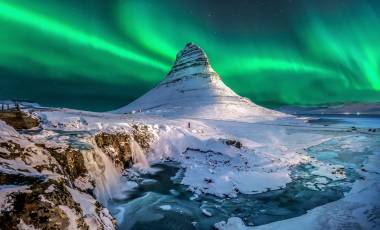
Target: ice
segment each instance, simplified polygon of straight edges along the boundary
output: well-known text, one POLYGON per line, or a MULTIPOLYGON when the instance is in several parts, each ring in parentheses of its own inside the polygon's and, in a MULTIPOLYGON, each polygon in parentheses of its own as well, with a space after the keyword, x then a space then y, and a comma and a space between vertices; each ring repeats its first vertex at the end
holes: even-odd
POLYGON ((3 210, 7 210, 11 208, 13 205, 13 198, 9 195, 12 193, 24 191, 30 187, 28 186, 24 186, 6 185, 0 185, 0 215, 3 210))
POLYGON ((380 176, 378 166, 380 162, 380 143, 379 137, 375 136, 369 137, 364 135, 360 136, 356 135, 348 135, 344 137, 338 137, 332 140, 316 146, 309 149, 313 155, 323 154, 319 159, 331 163, 323 165, 328 167, 319 167, 317 175, 322 177, 315 178, 315 182, 307 182, 311 186, 315 186, 318 191, 321 189, 320 184, 324 184, 324 190, 331 186, 335 187, 342 185, 345 192, 344 197, 333 202, 312 209, 305 214, 297 217, 271 223, 255 227, 250 227, 243 221, 239 218, 229 218, 227 222, 219 222, 214 226, 218 229, 259 229, 305 229, 305 225, 309 229, 378 229, 380 225, 380 219, 378 216, 380 204, 378 197, 380 190, 380 176), (340 166, 333 165, 332 162, 347 165, 354 168, 344 170, 349 173, 346 181, 351 181, 353 177, 354 181, 349 190, 345 190, 346 183, 336 183, 331 181, 335 179, 342 180, 343 178, 336 177, 332 172, 340 166), (355 180, 360 177, 354 175, 359 173, 361 179, 355 180), (332 148, 335 154, 331 154, 332 148), (325 157, 326 152, 329 157, 325 157))
POLYGON ((212 213, 206 209, 201 209, 202 212, 205 216, 210 217, 212 216, 212 213))
POLYGON ((90 139, 90 143, 92 147, 92 149, 85 152, 84 156, 85 160, 85 165, 91 177, 95 182, 96 186, 94 192, 96 197, 102 204, 107 205, 109 199, 115 196, 119 196, 118 190, 121 176, 121 172, 118 171, 113 163, 109 158, 97 145, 94 139, 90 139))
MULTIPOLYGON (((379 178, 379 135, 367 129, 379 127, 379 118, 342 118, 321 122, 309 122, 304 118, 298 118, 261 107, 238 95, 225 85, 209 64, 202 50, 193 45, 186 48, 195 52, 182 52, 177 59, 176 65, 164 80, 156 87, 139 99, 114 113, 96 113, 68 109, 32 108, 41 119, 41 132, 21 134, 0 121, 0 142, 11 141, 28 150, 28 155, 13 159, 0 158, 1 173, 48 178, 61 176, 46 170, 36 171, 35 167, 57 163, 35 143, 54 148, 72 146, 84 150, 85 164, 91 179, 95 181, 94 194, 104 207, 96 207, 94 198, 73 188, 67 187, 75 201, 79 203, 87 224, 93 228, 111 226, 108 210, 116 217, 120 229, 163 227, 167 229, 175 228, 185 229, 190 228, 209 229, 213 224, 220 229, 342 229, 375 229, 379 227, 379 206, 378 195, 380 191, 379 178), (150 149, 147 153, 132 139, 130 143, 134 167, 123 172, 116 168, 108 155, 98 148, 91 136, 99 132, 120 132, 131 133, 133 124, 144 124, 154 139, 149 143, 150 149), (91 149, 84 148, 82 140, 86 139, 91 149), (100 209, 99 215, 94 214, 95 207, 100 209)), ((86 189, 93 189, 89 178, 79 177, 74 181, 74 185, 86 189)), ((2 206, 8 207, 8 188, 3 187, 0 193, 2 206)), ((74 229, 75 214, 62 205, 63 210, 70 216, 70 224, 74 229)), ((7 156, 12 153, 1 147, 0 151, 7 156)))
POLYGON ((169 205, 162 205, 160 206, 159 207, 159 208, 165 211, 171 210, 173 208, 169 205))
POLYGON ((71 209, 68 206, 64 205, 59 205, 59 208, 65 213, 69 220, 69 224, 68 229, 72 229, 74 230, 78 229, 77 226, 76 221, 78 218, 77 214, 71 209))
POLYGON ((131 147, 132 157, 134 164, 135 167, 143 169, 146 169, 150 167, 149 163, 146 157, 144 152, 139 145, 132 137, 129 142, 131 147))

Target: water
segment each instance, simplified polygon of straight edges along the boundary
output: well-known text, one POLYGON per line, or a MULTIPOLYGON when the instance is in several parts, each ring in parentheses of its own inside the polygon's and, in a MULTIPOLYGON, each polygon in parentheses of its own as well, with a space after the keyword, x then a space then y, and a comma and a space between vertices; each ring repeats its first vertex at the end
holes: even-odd
MULTIPOLYGON (((98 147, 94 139, 90 137, 89 145, 90 149, 85 151, 84 152, 85 165, 89 173, 91 178, 95 181, 95 185, 94 194, 99 202, 100 202, 107 207, 111 199, 118 199, 126 197, 123 193, 124 190, 128 190, 128 181, 122 180, 121 175, 121 170, 117 169, 112 161, 108 155, 102 151, 102 149, 98 147)), ((131 138, 130 143, 132 158, 134 163, 133 167, 140 169, 148 169, 150 166, 148 161, 143 151, 137 142, 132 139, 131 138)))
MULTIPOLYGON (((346 179, 335 181, 323 176, 317 176, 313 174, 314 166, 308 163, 294 167, 291 176, 293 180, 282 189, 251 195, 240 194, 234 198, 221 198, 206 194, 196 197, 183 185, 179 183, 183 175, 183 170, 176 162, 166 162, 161 164, 153 165, 152 168, 161 169, 155 174, 142 174, 134 178, 138 186, 124 194, 127 198, 119 199, 112 199, 108 207, 113 215, 117 218, 119 229, 211 229, 214 223, 233 217, 240 217, 248 225, 255 226, 303 215, 309 210, 316 207, 342 198, 345 192, 350 191, 353 181, 361 179, 358 172, 371 154, 371 149, 380 149, 380 135, 358 133, 351 136, 338 138, 310 148, 306 150, 309 155, 327 164, 336 164, 343 165, 346 179), (212 213, 211 218, 205 215, 202 210, 212 213), (353 143, 357 147, 347 146, 353 143)), ((328 124, 338 123, 342 126, 349 127, 355 122, 337 119, 328 124)), ((371 127, 377 124, 378 119, 366 120, 366 124, 361 127, 371 127)))
POLYGON ((135 167, 143 169, 146 169, 150 167, 149 163, 144 152, 139 145, 132 137, 129 142, 130 144, 132 155, 133 162, 135 167))
POLYGON ((221 198, 210 195, 203 195, 196 198, 191 192, 187 191, 187 187, 178 183, 181 178, 182 169, 172 161, 167 163, 152 166, 162 170, 154 174, 141 175, 138 188, 128 192, 128 199, 114 199, 109 207, 111 212, 119 219, 119 229, 157 229, 157 225, 162 229, 210 229, 214 223, 227 219, 232 216, 240 217, 248 225, 260 225, 301 215, 313 208, 334 201, 343 197, 343 193, 349 191, 351 182, 356 178, 357 174, 349 174, 349 178, 338 183, 330 181, 320 189, 311 189, 304 184, 310 181, 314 183, 318 176, 310 175, 311 165, 302 165, 296 168, 292 176, 294 180, 283 189, 252 195, 241 194, 234 198, 221 198), (211 213, 212 217, 207 217, 202 213, 202 209, 206 210, 211 213))
POLYGON ((335 125, 338 127, 347 127, 354 126, 358 128, 380 128, 380 116, 378 115, 362 115, 358 116, 354 115, 306 115, 309 117, 315 117, 319 119, 309 121, 312 124, 331 125, 335 125))
POLYGON ((91 178, 95 181, 95 186, 94 193, 98 201, 107 206, 109 199, 118 195, 117 191, 119 191, 120 180, 121 176, 121 172, 118 171, 111 160, 96 144, 94 139, 91 139, 91 142, 90 142, 92 149, 88 150, 84 153, 84 156, 86 164, 85 165, 89 173, 91 178))

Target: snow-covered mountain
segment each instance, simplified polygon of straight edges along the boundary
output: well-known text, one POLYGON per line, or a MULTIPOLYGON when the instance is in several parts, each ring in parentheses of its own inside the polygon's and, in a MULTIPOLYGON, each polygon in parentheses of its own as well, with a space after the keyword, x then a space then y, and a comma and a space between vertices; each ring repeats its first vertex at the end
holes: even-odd
POLYGON ((174 66, 167 76, 159 85, 131 104, 113 113, 100 113, 61 108, 51 108, 21 103, 19 110, 11 107, 0 112, 0 194, 0 222, 4 229, 136 229, 140 228, 149 229, 172 229, 174 225, 184 229, 253 229, 380 229, 379 209, 380 177, 380 123, 378 117, 332 118, 333 122, 329 122, 329 117, 312 122, 292 116, 282 119, 286 115, 263 108, 239 96, 226 86, 211 67, 203 49, 189 43, 178 55, 174 66), (26 117, 37 123, 26 130, 18 125, 25 122, 26 117), (135 109, 138 114, 128 114, 135 109), (264 119, 274 119, 269 121, 260 122, 264 119))
POLYGON ((203 49, 192 43, 188 43, 177 55, 175 63, 171 70, 164 79, 154 88, 130 104, 115 111, 117 113, 124 113, 139 112, 169 116, 179 116, 209 118, 226 119, 259 118, 268 119, 285 115, 284 114, 261 107, 253 103, 248 99, 240 96, 224 84, 219 75, 215 72, 211 66, 207 56, 203 49))

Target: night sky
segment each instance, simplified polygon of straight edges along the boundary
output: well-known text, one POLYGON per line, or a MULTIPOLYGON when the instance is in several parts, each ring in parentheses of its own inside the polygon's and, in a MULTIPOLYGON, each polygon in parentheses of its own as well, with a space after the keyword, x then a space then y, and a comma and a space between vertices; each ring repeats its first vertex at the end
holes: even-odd
POLYGON ((0 99, 24 99, 36 101, 43 105, 99 111, 111 110, 127 104, 153 87, 166 75, 174 61, 176 53, 190 41, 202 47, 209 56, 211 64, 227 85, 240 95, 247 97, 259 104, 269 106, 288 104, 309 105, 342 102, 369 102, 380 101, 380 1, 350 0, 244 0, 229 1, 213 0, 102 0, 0 0, 0 99))

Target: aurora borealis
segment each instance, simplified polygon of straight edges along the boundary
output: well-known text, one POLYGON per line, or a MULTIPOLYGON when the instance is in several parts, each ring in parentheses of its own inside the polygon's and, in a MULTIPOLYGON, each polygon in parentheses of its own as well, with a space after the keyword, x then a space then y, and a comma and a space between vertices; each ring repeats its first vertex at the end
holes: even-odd
POLYGON ((239 94, 250 98, 255 102, 266 105, 289 104, 299 104, 304 105, 343 102, 367 102, 380 101, 380 2, 359 0, 270 0, 212 1, 190 0, 181 1, 171 0, 117 0, 113 1, 87 0, 44 1, 40 0, 0 0, 0 99, 31 99, 46 105, 69 107, 101 111, 113 109, 126 104, 156 85, 170 69, 176 54, 189 40, 197 44, 206 51, 214 68, 228 85, 239 94))

